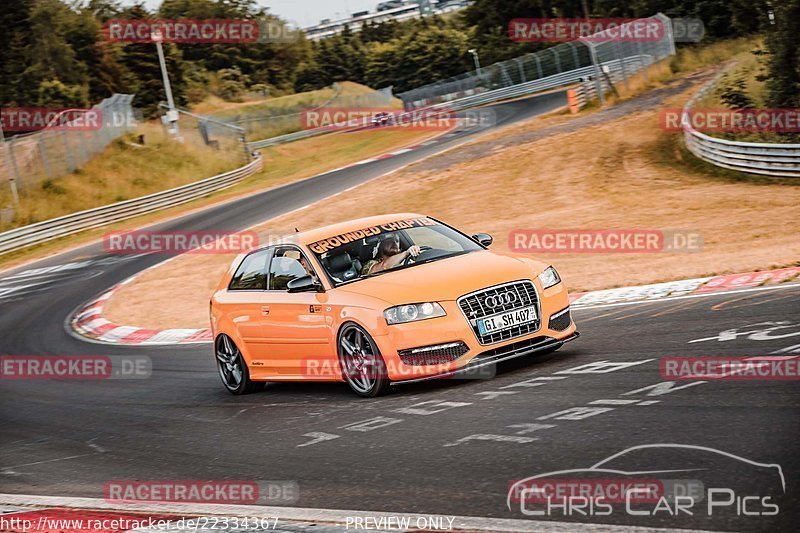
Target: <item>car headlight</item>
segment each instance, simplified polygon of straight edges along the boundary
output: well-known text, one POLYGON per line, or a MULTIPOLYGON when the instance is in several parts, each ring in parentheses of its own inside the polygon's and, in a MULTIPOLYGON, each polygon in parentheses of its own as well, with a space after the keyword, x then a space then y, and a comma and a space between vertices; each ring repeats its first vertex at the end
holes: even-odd
POLYGON ((561 282, 561 279, 554 267, 550 266, 541 273, 538 277, 544 290, 555 285, 561 282))
POLYGON ((435 302, 427 302, 425 303, 409 304, 397 306, 385 310, 384 315, 387 322, 390 325, 416 321, 445 316, 446 314, 444 310, 440 304, 435 302))

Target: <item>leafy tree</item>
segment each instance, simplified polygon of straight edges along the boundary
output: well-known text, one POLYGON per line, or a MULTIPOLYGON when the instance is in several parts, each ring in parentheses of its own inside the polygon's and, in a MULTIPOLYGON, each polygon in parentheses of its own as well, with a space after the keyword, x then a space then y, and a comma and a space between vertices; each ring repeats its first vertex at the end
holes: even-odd
POLYGON ((26 95, 36 94, 43 81, 58 80, 66 86, 87 84, 87 68, 78 59, 66 36, 74 13, 58 0, 37 0, 30 9, 28 23, 30 27, 29 40, 24 47, 24 55, 25 67, 18 79, 19 88, 26 95))
POLYGON ((237 67, 220 70, 218 74, 219 78, 219 88, 220 96, 231 101, 240 101, 241 96, 246 90, 250 80, 248 76, 243 74, 237 67))
POLYGON ((26 53, 25 47, 33 38, 30 27, 27 22, 31 6, 28 0, 4 0, 4 5, 0 13, 0 23, 6 32, 4 45, 0 47, 0 75, 3 81, 0 85, 0 104, 10 105, 21 105, 27 103, 30 93, 30 85, 23 87, 20 81, 21 73, 25 70, 29 57, 26 53))
POLYGON ((80 108, 84 107, 88 104, 88 100, 85 87, 78 85, 66 85, 57 79, 43 81, 38 87, 37 94, 36 105, 44 107, 75 107, 80 108))
POLYGON ((768 61, 767 98, 767 105, 774 108, 800 108, 800 33, 797 26, 800 16, 800 0, 785 0, 774 8, 774 20, 767 28, 765 43, 770 54, 768 61))
POLYGON ((717 93, 724 104, 732 109, 744 109, 753 107, 753 101, 747 93, 746 85, 744 79, 741 78, 731 79, 727 75, 717 90, 717 93))

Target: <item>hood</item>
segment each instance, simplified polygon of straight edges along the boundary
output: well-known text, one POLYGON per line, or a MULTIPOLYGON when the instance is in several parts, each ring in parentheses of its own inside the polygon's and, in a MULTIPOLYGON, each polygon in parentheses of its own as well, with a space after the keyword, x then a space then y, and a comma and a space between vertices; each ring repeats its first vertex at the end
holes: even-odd
POLYGON ((335 290, 376 297, 393 305, 430 301, 452 301, 465 294, 487 287, 507 282, 523 279, 533 279, 548 265, 520 256, 492 252, 487 250, 474 252, 394 271, 341 286, 335 290))

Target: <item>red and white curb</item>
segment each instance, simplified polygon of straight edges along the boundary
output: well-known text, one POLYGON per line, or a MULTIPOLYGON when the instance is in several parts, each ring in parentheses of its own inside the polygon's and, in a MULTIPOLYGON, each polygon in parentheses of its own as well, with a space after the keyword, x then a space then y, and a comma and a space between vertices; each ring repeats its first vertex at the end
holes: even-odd
POLYGON ((662 298, 704 294, 775 285, 791 280, 800 274, 800 267, 791 267, 781 269, 683 280, 638 286, 618 288, 581 293, 570 294, 571 307, 575 309, 615 303, 653 300, 662 298))
POLYGON ((175 329, 156 329, 117 325, 105 318, 103 312, 105 304, 119 288, 136 278, 131 277, 113 287, 81 308, 70 320, 71 325, 74 331, 83 336, 96 341, 114 344, 139 345, 161 345, 184 344, 212 342, 212 335, 210 328, 196 329, 179 328, 175 329))
MULTIPOLYGON (((800 266, 781 269, 692 279, 645 285, 571 294, 570 298, 572 309, 579 309, 626 302, 636 302, 691 295, 698 295, 777 285, 792 280, 800 275, 800 266)), ((168 345, 212 342, 212 334, 210 328, 196 329, 155 329, 118 325, 106 319, 103 314, 104 305, 120 287, 132 281, 134 276, 113 287, 87 304, 74 314, 70 322, 74 331, 83 336, 95 341, 113 344, 138 345, 168 345)))

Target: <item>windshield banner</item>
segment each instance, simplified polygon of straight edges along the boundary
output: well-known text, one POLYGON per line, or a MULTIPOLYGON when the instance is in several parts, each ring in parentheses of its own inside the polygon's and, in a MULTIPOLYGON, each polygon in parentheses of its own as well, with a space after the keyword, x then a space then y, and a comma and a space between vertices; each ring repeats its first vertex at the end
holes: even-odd
POLYGON ((320 254, 333 249, 367 237, 415 227, 432 226, 438 225, 438 223, 428 218, 422 217, 410 219, 400 220, 354 231, 339 235, 334 236, 309 244, 309 248, 315 253, 320 254))

